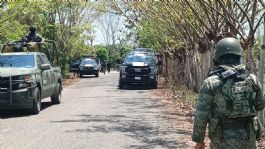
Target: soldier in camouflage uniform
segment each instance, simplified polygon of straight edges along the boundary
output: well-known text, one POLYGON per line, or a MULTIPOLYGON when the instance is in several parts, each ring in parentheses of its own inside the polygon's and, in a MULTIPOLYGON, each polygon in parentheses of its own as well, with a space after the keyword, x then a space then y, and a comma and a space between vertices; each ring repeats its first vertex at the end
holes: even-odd
POLYGON ((193 129, 192 140, 197 143, 195 149, 204 149, 204 141, 207 123, 208 125, 208 131, 211 142, 210 147, 213 149, 255 149, 256 147, 257 132, 259 131, 259 123, 256 116, 257 111, 263 110, 265 102, 263 98, 263 93, 261 84, 256 76, 247 72, 244 65, 241 64, 242 49, 238 40, 234 38, 224 38, 217 43, 215 51, 214 61, 216 65, 209 73, 203 84, 197 97, 196 110, 193 129))

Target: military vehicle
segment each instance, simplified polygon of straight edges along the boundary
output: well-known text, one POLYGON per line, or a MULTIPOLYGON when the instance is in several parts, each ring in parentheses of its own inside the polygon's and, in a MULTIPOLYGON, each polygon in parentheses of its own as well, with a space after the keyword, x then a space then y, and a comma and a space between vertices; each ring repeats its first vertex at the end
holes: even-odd
POLYGON ((32 114, 38 114, 41 109, 41 100, 45 98, 50 97, 53 104, 60 104, 61 100, 62 82, 61 69, 58 67, 53 67, 48 59, 45 54, 39 51, 51 51, 57 49, 48 49, 50 46, 46 43, 37 43, 33 42, 29 43, 16 42, 12 42, 3 46, 2 52, 0 55, 0 109, 29 109, 32 114))
POLYGON ((140 51, 133 53, 129 53, 126 57, 123 63, 120 71, 119 88, 121 89, 125 86, 123 85, 132 84, 144 84, 151 85, 153 89, 154 88, 157 88, 158 67, 156 66, 160 65, 160 63, 153 52, 141 52, 140 51))

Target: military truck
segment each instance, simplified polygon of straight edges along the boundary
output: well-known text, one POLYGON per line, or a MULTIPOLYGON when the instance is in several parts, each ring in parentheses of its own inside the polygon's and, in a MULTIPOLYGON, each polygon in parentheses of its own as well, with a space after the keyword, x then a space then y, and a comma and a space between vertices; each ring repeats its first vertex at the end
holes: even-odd
POLYGON ((141 52, 140 51, 133 53, 129 53, 126 57, 122 65, 120 72, 119 84, 119 88, 121 89, 125 86, 123 85, 132 84, 144 84, 151 85, 155 90, 157 87, 158 71, 158 67, 156 67, 162 63, 157 60, 157 59, 154 53, 152 52, 141 52))
POLYGON ((4 46, 0 55, 0 109, 29 109, 32 114, 38 114, 41 110, 41 100, 45 98, 50 97, 53 104, 60 104, 61 102, 62 81, 61 70, 59 67, 53 67, 48 59, 44 53, 40 52, 41 50, 45 51, 49 51, 52 49, 44 49, 50 47, 44 43, 27 43, 13 42, 4 46))

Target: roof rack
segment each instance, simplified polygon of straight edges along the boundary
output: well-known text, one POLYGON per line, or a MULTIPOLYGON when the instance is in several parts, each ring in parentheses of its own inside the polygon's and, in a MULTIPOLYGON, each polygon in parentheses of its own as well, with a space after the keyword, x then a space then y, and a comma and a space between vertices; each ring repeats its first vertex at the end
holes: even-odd
POLYGON ((56 46, 55 41, 51 40, 45 40, 42 42, 26 42, 19 40, 21 41, 13 41, 4 45, 3 46, 1 52, 1 53, 18 52, 40 52, 42 49, 42 45, 46 45, 44 44, 47 43, 54 45, 52 46, 56 46))

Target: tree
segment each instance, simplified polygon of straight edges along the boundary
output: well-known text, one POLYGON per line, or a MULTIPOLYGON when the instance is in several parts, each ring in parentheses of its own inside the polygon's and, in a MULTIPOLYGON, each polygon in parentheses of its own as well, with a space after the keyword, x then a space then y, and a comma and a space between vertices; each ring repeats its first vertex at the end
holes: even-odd
POLYGON ((98 58, 102 61, 104 61, 108 60, 108 56, 107 49, 105 47, 101 46, 96 46, 95 50, 95 54, 97 58, 98 58))

